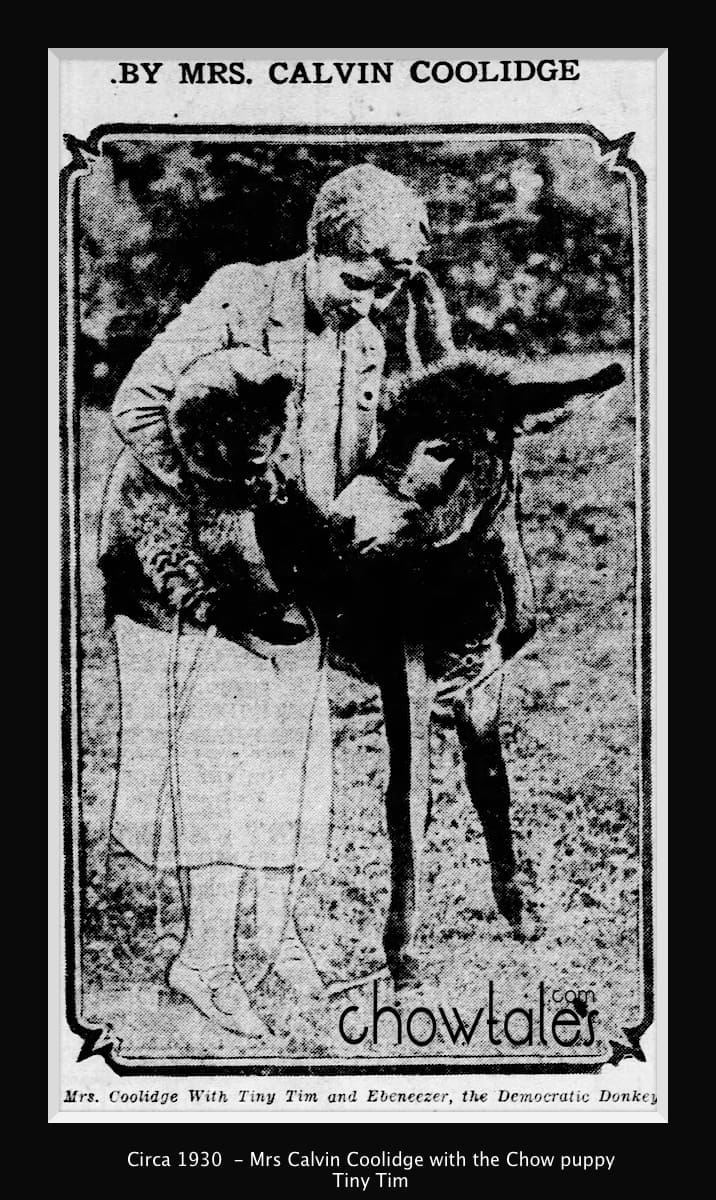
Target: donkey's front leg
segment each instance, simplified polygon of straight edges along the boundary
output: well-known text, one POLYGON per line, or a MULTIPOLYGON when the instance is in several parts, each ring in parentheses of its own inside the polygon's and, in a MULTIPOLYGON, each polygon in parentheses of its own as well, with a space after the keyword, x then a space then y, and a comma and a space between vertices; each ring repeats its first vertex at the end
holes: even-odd
POLYGON ((415 860, 410 807, 411 760, 410 711, 405 659, 402 653, 386 664, 380 684, 386 737, 389 753, 389 776, 385 796, 387 826, 391 851, 391 889, 389 909, 383 939, 387 964, 396 988, 404 987, 416 981, 417 964, 407 950, 412 937, 415 912, 416 888, 415 860))
POLYGON ((389 752, 389 779, 386 791, 386 816, 391 849, 391 897, 384 937, 387 964, 397 988, 418 982, 417 963, 410 951, 419 904, 421 875, 420 868, 428 811, 430 780, 429 730, 430 726, 431 698, 422 645, 408 645, 390 656, 381 685, 385 726, 389 752))

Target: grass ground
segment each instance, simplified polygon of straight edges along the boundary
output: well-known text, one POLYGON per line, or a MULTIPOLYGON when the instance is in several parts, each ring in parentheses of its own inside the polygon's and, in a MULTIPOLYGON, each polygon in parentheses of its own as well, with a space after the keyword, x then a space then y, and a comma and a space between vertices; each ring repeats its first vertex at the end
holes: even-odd
MULTIPOLYGON (((428 834, 418 947, 423 972, 422 1005, 446 1000, 469 1012, 483 1002, 488 979, 495 981, 507 1006, 535 997, 538 984, 593 990, 600 1015, 596 1050, 602 1055, 611 1037, 640 1018, 638 724, 634 634, 635 568, 635 403, 627 383, 605 396, 581 401, 574 417, 551 432, 522 438, 518 451, 524 538, 538 596, 540 634, 505 674, 502 732, 513 797, 513 823, 522 873, 541 907, 546 933, 536 944, 518 944, 495 911, 481 827, 466 795, 454 733, 446 726, 433 729, 432 820, 428 834)), ((110 638, 104 626, 100 577, 93 559, 102 486, 117 446, 105 413, 83 412, 81 437, 82 741, 82 813, 88 879, 82 903, 82 1013, 85 1022, 108 1025, 127 1056, 243 1056, 242 1040, 217 1030, 167 989, 164 975, 170 943, 155 949, 155 897, 151 874, 128 859, 114 859, 108 887, 104 868, 117 750, 117 684, 110 638)), ((344 978, 380 960, 380 939, 388 893, 389 863, 382 800, 386 762, 379 705, 374 690, 334 671, 331 680, 336 777, 332 850, 324 869, 304 881, 298 900, 297 922, 325 978, 344 978)), ((269 980, 256 1000, 263 1014, 288 1038, 284 1055, 337 1057, 348 1049, 337 1033, 337 1016, 347 1000, 319 1002, 304 1013, 289 990, 269 980)), ((534 367, 534 374, 586 374, 618 356, 592 355, 553 359, 534 367)), ((170 933, 182 936, 175 882, 162 880, 164 920, 170 933)), ((251 889, 246 887, 243 923, 250 925, 251 889)))

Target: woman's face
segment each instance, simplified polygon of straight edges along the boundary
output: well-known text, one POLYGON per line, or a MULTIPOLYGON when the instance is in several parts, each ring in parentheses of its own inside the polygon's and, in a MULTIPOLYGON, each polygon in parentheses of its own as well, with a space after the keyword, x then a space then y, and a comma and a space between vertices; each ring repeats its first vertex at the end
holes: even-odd
POLYGON ((310 255, 308 260, 306 284, 308 298, 327 325, 337 330, 348 329, 359 320, 369 316, 374 309, 381 309, 387 306, 401 287, 408 275, 408 268, 389 268, 374 256, 357 259, 347 259, 337 255, 310 255))

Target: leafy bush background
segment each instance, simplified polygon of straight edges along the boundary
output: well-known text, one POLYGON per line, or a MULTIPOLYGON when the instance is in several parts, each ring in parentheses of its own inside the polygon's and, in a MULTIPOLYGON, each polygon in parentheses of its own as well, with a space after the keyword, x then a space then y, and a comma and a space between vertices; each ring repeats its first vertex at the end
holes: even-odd
POLYGON ((80 242, 81 311, 80 386, 85 401, 106 406, 136 356, 218 267, 232 261, 265 262, 295 255, 304 249, 306 222, 317 191, 328 177, 354 162, 369 161, 407 177, 427 200, 434 240, 425 260, 445 292, 459 343, 524 355, 628 347, 630 339, 631 267, 628 198, 624 179, 597 164, 592 145, 577 140, 480 143, 468 148, 448 143, 354 146, 250 144, 120 143, 108 146, 80 187, 80 242))

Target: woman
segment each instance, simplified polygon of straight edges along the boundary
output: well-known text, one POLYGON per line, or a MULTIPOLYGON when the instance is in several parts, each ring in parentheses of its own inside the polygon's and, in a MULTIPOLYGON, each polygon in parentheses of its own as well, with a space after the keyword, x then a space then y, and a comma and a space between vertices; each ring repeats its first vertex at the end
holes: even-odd
POLYGON ((168 423, 177 457, 179 486, 168 486, 128 447, 123 450, 108 483, 103 513, 100 559, 118 652, 121 705, 121 753, 112 835, 126 849, 156 871, 179 869, 187 913, 186 933, 167 982, 222 1028, 250 1037, 268 1034, 234 965, 237 906, 243 870, 256 873, 257 938, 271 965, 301 992, 316 990, 322 983, 292 923, 297 870, 318 868, 327 853, 330 827, 331 747, 321 642, 312 619, 274 582, 256 536, 255 509, 275 504, 281 489, 272 460, 286 424, 291 379, 269 356, 246 349, 240 361, 209 354, 182 373, 169 406, 168 423))

